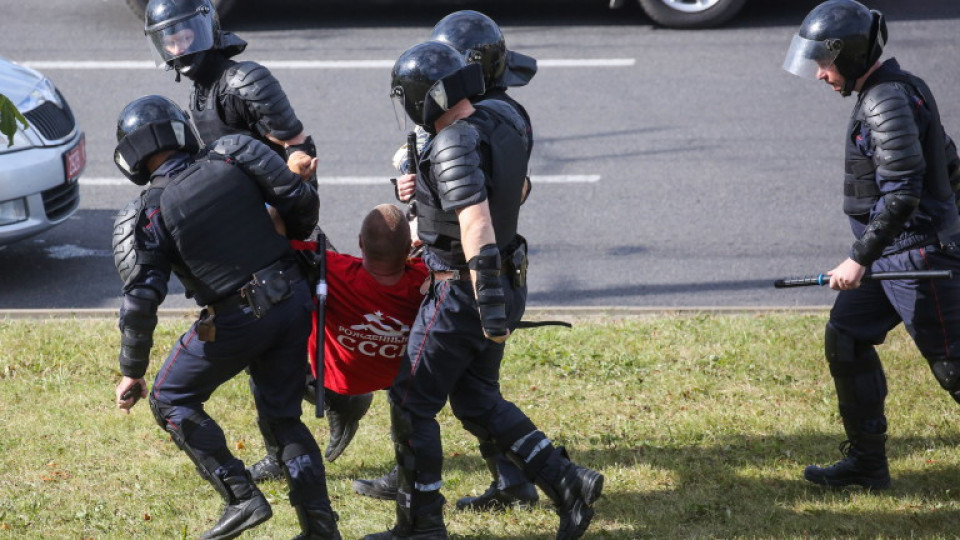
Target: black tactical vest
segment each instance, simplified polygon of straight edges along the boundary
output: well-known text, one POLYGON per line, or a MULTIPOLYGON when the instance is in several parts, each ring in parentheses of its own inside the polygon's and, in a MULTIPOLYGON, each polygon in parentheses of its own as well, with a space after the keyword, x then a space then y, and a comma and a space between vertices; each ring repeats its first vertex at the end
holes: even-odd
POLYGON ((160 200, 161 215, 185 266, 177 272, 186 288, 192 292, 199 305, 206 305, 234 293, 251 278, 251 274, 292 253, 289 242, 276 232, 256 183, 237 167, 219 159, 204 158, 190 166, 170 182, 163 190, 160 200))
MULTIPOLYGON (((527 124, 514 108, 502 101, 492 99, 475 103, 476 112, 463 120, 477 127, 481 137, 480 150, 483 170, 487 173, 486 191, 498 248, 502 251, 513 244, 516 236, 522 190, 528 163, 527 124)), ((453 268, 462 268, 467 265, 461 244, 459 222, 455 212, 443 210, 434 180, 430 175, 430 158, 426 157, 419 162, 419 176, 429 182, 419 181, 416 195, 418 204, 418 235, 443 262, 453 268)))
POLYGON ((283 148, 260 134, 247 125, 232 125, 226 122, 227 112, 223 110, 224 104, 223 96, 229 93, 227 77, 230 68, 238 62, 216 55, 218 60, 209 64, 209 68, 214 72, 209 78, 213 80, 208 86, 197 83, 193 86, 190 102, 191 118, 204 145, 211 143, 224 136, 235 134, 245 134, 264 143, 286 160, 286 155, 283 148))
MULTIPOLYGON (((869 130, 865 129, 865 116, 862 110, 863 99, 871 89, 880 84, 893 82, 903 84, 926 104, 930 116, 925 132, 920 133, 925 164, 924 183, 920 212, 926 212, 943 244, 960 242, 960 216, 957 212, 956 195, 950 186, 945 153, 946 143, 936 102, 929 88, 922 79, 902 70, 894 60, 889 60, 868 78, 861 92, 849 122, 845 149, 844 212, 853 219, 865 225, 869 220, 871 210, 882 195, 876 180, 876 165, 871 156, 865 155, 858 146, 858 141, 869 136, 869 130)), ((866 144, 870 141, 863 141, 859 144, 866 144)))

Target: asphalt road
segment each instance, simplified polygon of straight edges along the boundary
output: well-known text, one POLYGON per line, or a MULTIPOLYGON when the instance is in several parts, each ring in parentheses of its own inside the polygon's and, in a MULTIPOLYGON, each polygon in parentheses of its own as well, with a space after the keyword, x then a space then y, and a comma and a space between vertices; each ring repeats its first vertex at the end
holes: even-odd
MULTIPOLYGON (((247 0, 223 24, 251 43, 243 57, 270 64, 321 151, 321 224, 342 251, 357 253, 355 237, 363 214, 375 204, 392 201, 390 157, 404 138, 388 98, 390 64, 404 49, 427 36, 434 22, 453 9, 470 8, 486 11, 503 26, 509 47, 540 59, 541 69, 530 85, 512 92, 530 110, 537 140, 531 165, 535 188, 521 216, 521 231, 531 241, 530 304, 534 306, 784 306, 829 305, 834 294, 824 289, 774 290, 774 278, 827 271, 844 258, 852 239, 840 206, 843 132, 853 99, 842 99, 823 84, 795 78, 779 68, 794 30, 815 1, 754 1, 731 26, 711 31, 674 31, 656 28, 635 7, 609 12, 602 1, 576 2, 412 3, 400 6, 371 2, 271 1, 272 13, 247 0)), ((1 55, 39 68, 63 90, 87 136, 88 165, 81 182, 82 209, 65 225, 0 251, 0 308, 116 308, 120 284, 109 251, 113 214, 139 192, 133 184, 124 184, 112 161, 116 115, 129 100, 148 93, 164 93, 185 104, 189 86, 173 83, 173 75, 144 64, 151 58, 140 26, 120 0, 2 0, 1 55)), ((937 96, 949 132, 960 135, 960 2, 878 0, 866 3, 887 13, 891 37, 888 49, 908 69, 926 78, 937 96)), ((176 285, 165 307, 189 307, 176 285)))

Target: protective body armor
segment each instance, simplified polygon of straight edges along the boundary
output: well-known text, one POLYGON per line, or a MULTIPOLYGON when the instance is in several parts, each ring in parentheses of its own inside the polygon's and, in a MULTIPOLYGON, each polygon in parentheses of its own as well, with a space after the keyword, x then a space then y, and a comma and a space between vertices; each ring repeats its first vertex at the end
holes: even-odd
MULTIPOLYGON (((947 163, 951 158, 945 155, 948 144, 932 94, 922 80, 900 69, 893 59, 886 62, 866 80, 851 117, 845 151, 844 208, 858 241, 853 248, 859 262, 869 264, 879 256, 938 240, 943 244, 960 242, 960 217, 957 212, 956 198, 948 178, 947 163), (886 196, 881 191, 881 181, 888 185, 886 196), (890 185, 902 183, 891 192, 890 185)), ((955 153, 952 143, 948 148, 955 153)))
POLYGON ((534 142, 532 127, 532 123, 529 115, 524 107, 506 92, 506 88, 502 87, 494 87, 487 90, 485 93, 478 96, 472 100, 475 105, 479 103, 491 100, 496 100, 505 102, 514 108, 523 118, 525 125, 525 130, 528 147, 528 160, 532 150, 534 142))
POLYGON ((198 79, 193 88, 190 103, 191 116, 203 142, 207 144, 223 136, 240 133, 253 137, 268 145, 281 156, 285 156, 283 148, 264 137, 269 134, 280 140, 288 140, 302 132, 303 128, 279 83, 267 68, 254 62, 237 62, 214 52, 203 66, 204 78, 198 79), (238 110, 236 101, 242 101, 243 107, 238 110))
POLYGON ((182 258, 183 268, 176 268, 185 288, 193 292, 199 305, 209 304, 235 292, 250 279, 251 274, 288 255, 292 255, 289 242, 275 232, 255 183, 238 167, 222 160, 206 158, 200 160, 171 181, 163 191, 160 206, 164 221, 182 258))
POLYGON ((442 262, 452 268, 466 269, 456 210, 488 199, 498 248, 503 252, 516 238, 521 195, 529 157, 529 125, 515 108, 503 101, 493 99, 475 103, 475 113, 445 128, 425 148, 426 157, 419 163, 419 177, 427 180, 416 183, 416 197, 419 213, 418 236, 442 262))

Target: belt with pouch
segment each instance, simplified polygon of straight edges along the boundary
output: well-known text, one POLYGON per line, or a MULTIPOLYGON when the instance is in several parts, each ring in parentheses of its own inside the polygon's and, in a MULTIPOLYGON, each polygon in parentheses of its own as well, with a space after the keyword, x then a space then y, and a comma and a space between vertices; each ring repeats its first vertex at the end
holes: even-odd
POLYGON ((257 308, 250 303, 254 300, 247 294, 251 285, 268 285, 260 280, 258 283, 258 276, 267 275, 275 279, 285 280, 288 285, 305 278, 304 273, 296 261, 284 259, 268 266, 253 274, 252 279, 239 290, 210 304, 206 307, 215 313, 223 314, 247 307, 252 307, 256 313, 257 308))

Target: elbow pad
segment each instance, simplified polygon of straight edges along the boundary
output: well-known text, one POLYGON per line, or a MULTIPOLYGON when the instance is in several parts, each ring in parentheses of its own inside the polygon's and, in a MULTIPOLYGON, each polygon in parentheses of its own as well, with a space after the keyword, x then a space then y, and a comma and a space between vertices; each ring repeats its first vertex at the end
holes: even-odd
POLYGON ((121 349, 118 358, 122 375, 132 378, 141 378, 145 374, 149 361, 149 353, 153 343, 153 333, 157 324, 157 310, 159 303, 159 295, 151 289, 137 288, 126 293, 120 310, 119 327, 122 335, 121 340, 121 349))
POLYGON ((495 337, 504 336, 508 334, 506 315, 505 295, 500 280, 500 270, 501 262, 499 250, 495 244, 487 244, 480 248, 479 253, 468 261, 468 269, 476 271, 475 288, 482 329, 487 335, 495 337))
POLYGON ((882 255, 883 251, 902 231, 905 223, 914 212, 919 204, 919 198, 905 193, 898 192, 884 195, 884 208, 872 219, 862 237, 854 243, 851 253, 851 259, 864 266, 868 266, 882 255))
POLYGON ((246 61, 237 63, 227 75, 227 91, 240 97, 258 119, 257 129, 263 133, 271 135, 279 140, 288 140, 303 131, 303 125, 296 115, 286 95, 278 81, 267 68, 255 62, 246 61))

